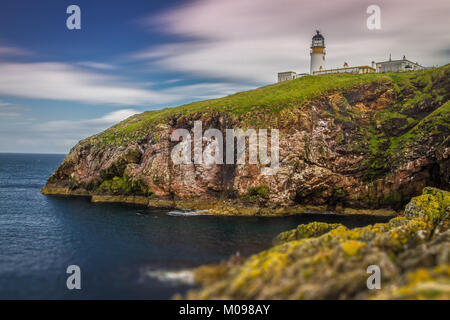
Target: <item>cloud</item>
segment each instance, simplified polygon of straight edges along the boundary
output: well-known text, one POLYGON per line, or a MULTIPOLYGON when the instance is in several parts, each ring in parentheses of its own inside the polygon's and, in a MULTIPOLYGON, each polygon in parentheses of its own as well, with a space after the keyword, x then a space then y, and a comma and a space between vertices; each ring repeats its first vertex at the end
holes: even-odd
POLYGON ((163 93, 142 88, 137 84, 124 81, 118 77, 106 75, 81 69, 66 63, 46 62, 41 62, 37 63, 0 63, 0 94, 7 96, 15 96, 24 98, 45 99, 82 102, 87 103, 125 105, 136 105, 159 104, 165 103, 179 99, 179 97, 163 93))
POLYGON ((0 94, 7 96, 36 99, 44 99, 81 102, 85 103, 138 106, 155 104, 159 105, 221 96, 235 92, 243 87, 224 82, 174 86, 173 83, 167 83, 171 87, 158 90, 150 90, 145 86, 158 84, 157 82, 139 83, 126 82, 117 76, 107 75, 78 68, 70 64, 50 62, 40 63, 0 63, 0 94))
POLYGON ((96 62, 90 61, 82 61, 84 62, 79 62, 78 65, 94 69, 105 70, 112 70, 117 69, 117 67, 113 65, 109 64, 96 62))
MULTIPOLYGON (((188 43, 166 45, 150 50, 151 57, 150 61, 156 65, 174 71, 185 72, 199 77, 224 78, 233 81, 245 81, 259 83, 275 82, 277 71, 282 71, 301 68, 302 62, 307 65, 307 58, 299 55, 299 44, 279 38, 271 40, 272 46, 268 48, 267 39, 262 39, 226 41, 199 41, 188 43), (280 47, 285 51, 280 59, 280 47)), ((138 58, 144 59, 148 57, 143 52, 138 58)))
POLYGON ((108 113, 101 117, 92 119, 72 120, 63 120, 49 121, 34 126, 34 130, 41 132, 50 132, 54 133, 61 132, 65 134, 74 134, 78 137, 82 138, 99 132, 104 130, 110 126, 128 118, 133 115, 139 113, 139 111, 132 109, 122 109, 108 113))
POLYGON ((25 50, 14 47, 10 47, 0 46, 0 57, 3 56, 23 56, 30 55, 30 52, 25 50))
POLYGON ((12 121, 4 118, 0 116, 0 120, 8 120, 2 122, 0 126, 0 148, 2 151, 15 152, 28 152, 67 153, 78 141, 92 135, 96 134, 121 121, 141 111, 133 109, 121 109, 107 113, 100 117, 90 119, 70 120, 60 120, 43 122, 37 123, 35 119, 23 119, 12 121))
POLYGON ((425 65, 431 65, 447 63, 449 59, 450 35, 448 31, 448 13, 450 9, 450 2, 442 0, 423 1, 418 0, 379 1, 382 30, 373 31, 366 29, 366 10, 369 3, 358 0, 325 1, 321 0, 227 0, 197 0, 170 10, 158 16, 147 17, 146 23, 152 30, 156 28, 168 34, 178 36, 182 41, 149 48, 138 53, 133 57, 148 61, 152 67, 160 67, 172 71, 185 72, 198 76, 217 78, 223 77, 233 81, 267 83, 276 81, 276 72, 291 70, 302 72, 309 71, 309 45, 315 28, 322 30, 326 38, 327 48, 327 64, 331 67, 341 66, 345 61, 353 65, 369 64, 373 60, 379 61, 387 58, 390 53, 399 58, 404 55, 425 65))
POLYGON ((0 146, 4 145, 2 149, 16 151, 15 148, 22 151, 25 146, 29 151, 40 152, 57 152, 66 153, 80 140, 92 135, 96 134, 121 121, 140 112, 133 109, 122 109, 108 113, 101 117, 92 119, 70 120, 63 120, 49 121, 37 124, 29 123, 20 129, 20 134, 14 133, 13 129, 5 133, 5 141, 3 141, 3 132, 0 141, 0 146), (10 139, 7 135, 11 135, 14 140, 14 146, 6 140, 10 139))
POLYGON ((12 118, 21 116, 24 110, 25 111, 29 109, 27 108, 11 104, 7 102, 4 102, 0 100, 0 118, 12 118))
POLYGON ((213 83, 201 83, 189 85, 179 86, 175 86, 164 90, 165 93, 170 94, 175 94, 183 96, 192 101, 196 100, 200 100, 211 99, 235 93, 239 91, 245 90, 249 90, 255 88, 252 86, 247 86, 239 84, 234 83, 218 82, 213 83))
MULTIPOLYGON (((0 101, 0 150, 11 152, 53 152, 66 153, 80 140, 89 136, 96 134, 141 111, 134 109, 122 109, 107 113, 100 117, 88 119, 73 120, 69 119, 48 121, 37 123, 35 119, 24 118, 19 113, 22 109, 0 101), (13 122, 2 116, 4 112, 11 112, 18 111, 17 116, 21 116, 13 122)), ((200 83, 198 84, 188 85, 169 88, 164 90, 165 94, 169 95, 174 94, 189 96, 192 100, 214 98, 220 95, 228 94, 236 92, 238 87, 242 89, 244 87, 229 83, 200 83)))

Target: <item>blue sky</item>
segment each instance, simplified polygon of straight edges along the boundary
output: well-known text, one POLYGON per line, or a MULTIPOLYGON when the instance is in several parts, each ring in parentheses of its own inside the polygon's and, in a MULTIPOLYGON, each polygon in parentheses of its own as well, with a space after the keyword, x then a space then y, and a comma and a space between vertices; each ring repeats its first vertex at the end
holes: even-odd
POLYGON ((404 54, 412 60, 427 66, 447 64, 450 56, 449 1, 433 0, 425 2, 413 0, 379 1, 349 0, 330 1, 320 0, 224 0, 168 1, 42 0, 38 1, 4 0, 0 2, 0 152, 46 152, 65 153, 79 140, 96 133, 135 113, 224 95, 276 82, 276 72, 291 70, 307 73, 309 66, 309 44, 315 29, 323 30, 327 46, 327 67, 337 67, 347 62, 351 65, 368 65, 372 60, 383 61, 392 53, 393 58, 401 58, 404 54), (378 4, 381 9, 382 30, 368 30, 366 26, 366 8, 371 4, 378 4), (68 30, 66 26, 66 7, 76 3, 81 9, 81 30, 68 30))

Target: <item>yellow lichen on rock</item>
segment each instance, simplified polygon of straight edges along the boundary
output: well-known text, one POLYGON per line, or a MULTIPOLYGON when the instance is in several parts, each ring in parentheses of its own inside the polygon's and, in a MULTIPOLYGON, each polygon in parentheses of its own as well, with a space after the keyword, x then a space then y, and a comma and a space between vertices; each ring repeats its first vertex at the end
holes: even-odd
POLYGON ((382 292, 373 296, 372 299, 413 299, 417 300, 432 299, 446 300, 450 299, 450 265, 441 265, 434 268, 427 269, 425 268, 421 268, 411 272, 408 272, 404 278, 404 284, 401 286, 391 286, 382 292))
POLYGON ((284 242, 306 238, 310 238, 319 236, 330 231, 331 230, 336 228, 342 226, 341 224, 331 224, 320 222, 314 222, 304 225, 299 225, 296 229, 284 232, 278 235, 274 242, 280 244, 284 242))
POLYGON ((349 256, 354 256, 358 254, 361 248, 363 248, 366 244, 362 242, 354 240, 351 240, 341 243, 341 247, 344 252, 349 256))
POLYGON ((421 196, 412 199, 403 216, 394 218, 387 223, 381 223, 360 228, 349 229, 341 225, 333 225, 314 222, 279 235, 275 246, 226 269, 217 269, 212 280, 202 283, 203 289, 188 292, 186 297, 192 299, 382 299, 390 298, 408 299, 448 299, 450 290, 450 231, 448 227, 449 193, 438 189, 426 188, 421 196), (382 289, 373 291, 367 288, 366 281, 369 276, 366 271, 367 267, 374 264, 379 266, 382 274, 382 289))
POLYGON ((417 217, 421 217, 430 222, 436 225, 436 224, 444 219, 448 219, 450 214, 450 192, 429 187, 424 189, 422 196, 414 197, 406 207, 405 209, 404 216, 412 218, 417 217))

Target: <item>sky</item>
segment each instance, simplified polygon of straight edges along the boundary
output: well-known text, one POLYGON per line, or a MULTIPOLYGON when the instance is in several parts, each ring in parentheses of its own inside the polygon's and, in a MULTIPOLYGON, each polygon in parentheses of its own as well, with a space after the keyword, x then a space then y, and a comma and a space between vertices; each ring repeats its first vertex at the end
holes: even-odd
POLYGON ((273 83, 277 81, 277 72, 284 71, 308 72, 311 38, 318 28, 326 38, 326 67, 341 67, 345 61, 350 65, 370 65, 371 61, 386 61, 391 53, 393 59, 407 58, 428 67, 450 63, 450 0, 276 0, 168 0, 162 1, 140 0, 115 1, 97 0, 1 0, 0 5, 0 152, 66 153, 80 140, 97 133, 136 113, 180 105, 193 101, 219 97, 273 83), (78 5, 81 11, 81 30, 68 30, 66 8, 71 5, 78 5), (366 11, 371 4, 380 6, 381 29, 377 30, 368 29, 366 22, 370 15, 366 11))

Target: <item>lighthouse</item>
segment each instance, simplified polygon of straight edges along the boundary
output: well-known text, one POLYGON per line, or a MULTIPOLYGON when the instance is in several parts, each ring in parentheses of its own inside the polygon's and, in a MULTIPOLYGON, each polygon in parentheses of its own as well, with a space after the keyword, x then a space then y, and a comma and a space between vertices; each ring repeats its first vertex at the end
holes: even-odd
POLYGON ((325 44, 324 37, 321 35, 319 30, 316 30, 316 34, 312 37, 311 51, 310 53, 311 57, 310 66, 310 74, 313 75, 315 71, 325 70, 325 44))

